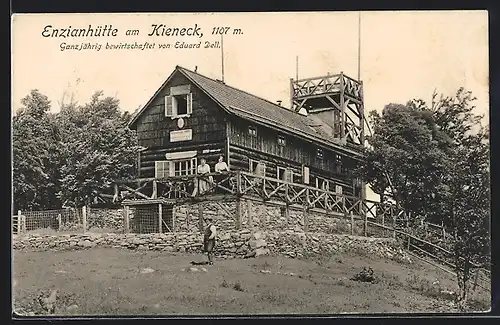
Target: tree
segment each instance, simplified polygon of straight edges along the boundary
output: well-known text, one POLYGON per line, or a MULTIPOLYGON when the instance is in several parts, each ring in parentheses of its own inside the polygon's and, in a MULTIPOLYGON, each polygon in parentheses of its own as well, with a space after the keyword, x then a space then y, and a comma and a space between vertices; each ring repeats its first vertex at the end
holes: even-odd
POLYGON ((85 204, 103 190, 111 185, 114 180, 131 177, 134 173, 135 162, 137 150, 135 134, 126 125, 130 117, 128 113, 121 113, 118 100, 111 97, 103 97, 102 92, 96 92, 88 104, 81 106, 66 107, 61 111, 60 122, 64 127, 66 140, 63 144, 62 149, 63 162, 61 166, 61 190, 59 194, 62 201, 71 202, 77 206, 85 204))
POLYGON ((422 99, 412 100, 405 105, 391 104, 386 106, 381 115, 375 112, 371 112, 374 134, 368 140, 372 148, 367 151, 368 163, 362 168, 361 172, 366 181, 372 183, 374 191, 382 195, 387 191, 389 184, 387 177, 391 180, 395 193, 395 197, 404 209, 433 222, 442 222, 452 230, 454 236, 453 247, 459 290, 459 297, 462 303, 467 301, 471 271, 475 266, 489 264, 490 247, 489 242, 490 198, 489 147, 488 130, 481 125, 482 116, 474 114, 474 98, 471 93, 460 88, 453 97, 439 96, 435 92, 430 107, 422 99))
POLYGON ((13 133, 12 137, 14 209, 22 209, 49 208, 57 204, 57 199, 54 195, 57 191, 57 181, 54 173, 57 169, 58 133, 54 117, 50 112, 51 104, 48 98, 35 89, 21 100, 22 106, 13 117, 12 123, 13 133))
POLYGON ((23 105, 13 117, 13 169, 14 209, 56 209, 69 202, 78 207, 85 204, 115 180, 121 178, 129 178, 134 174, 135 160, 137 151, 135 134, 127 126, 131 114, 121 111, 118 100, 111 97, 104 97, 102 92, 96 92, 87 104, 79 105, 73 100, 66 104, 62 98, 60 103, 61 109, 57 114, 50 114, 51 103, 48 98, 37 90, 33 90, 22 101, 23 105))
POLYGON ((367 165, 362 167, 361 175, 371 184, 374 191, 383 197, 386 193, 394 191, 393 196, 406 212, 411 212, 413 216, 420 216, 425 215, 431 219, 435 219, 435 207, 429 206, 430 200, 436 204, 441 204, 441 192, 445 189, 442 182, 450 164, 447 154, 443 149, 443 143, 444 139, 434 120, 430 111, 420 108, 416 108, 411 105, 389 104, 384 109, 381 116, 376 112, 371 112, 370 116, 373 127, 373 135, 367 139, 372 148, 367 153, 367 165))

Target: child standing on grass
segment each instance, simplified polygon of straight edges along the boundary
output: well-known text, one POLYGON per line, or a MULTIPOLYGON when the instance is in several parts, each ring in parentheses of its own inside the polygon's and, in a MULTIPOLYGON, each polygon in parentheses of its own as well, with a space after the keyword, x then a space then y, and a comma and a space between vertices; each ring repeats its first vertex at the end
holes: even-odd
POLYGON ((205 219, 207 223, 207 227, 205 228, 204 239, 204 249, 206 253, 207 251, 208 263, 213 266, 213 257, 212 257, 214 246, 215 248, 216 228, 214 224, 213 225, 213 220, 211 216, 206 217, 205 219))

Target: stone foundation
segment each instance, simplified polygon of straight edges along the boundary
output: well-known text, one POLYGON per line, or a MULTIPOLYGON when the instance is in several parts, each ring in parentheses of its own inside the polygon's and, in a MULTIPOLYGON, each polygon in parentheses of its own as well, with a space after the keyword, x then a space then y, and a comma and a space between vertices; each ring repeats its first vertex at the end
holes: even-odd
MULTIPOLYGON (((238 231, 222 231, 218 233, 214 254, 220 258, 237 258, 254 257, 264 255, 283 255, 293 258, 299 258, 312 255, 328 256, 328 255, 351 251, 357 253, 364 252, 365 254, 407 262, 412 262, 394 239, 369 238, 346 235, 336 235, 324 233, 308 233, 297 230, 275 231, 256 231, 248 229, 242 229, 238 231)), ((40 235, 34 234, 16 237, 13 242, 13 249, 18 250, 48 251, 53 250, 78 250, 96 247, 110 247, 139 250, 149 250, 173 252, 202 253, 202 235, 198 232, 180 232, 176 233, 156 234, 118 234, 114 233, 98 234, 94 233, 63 235, 40 235)))

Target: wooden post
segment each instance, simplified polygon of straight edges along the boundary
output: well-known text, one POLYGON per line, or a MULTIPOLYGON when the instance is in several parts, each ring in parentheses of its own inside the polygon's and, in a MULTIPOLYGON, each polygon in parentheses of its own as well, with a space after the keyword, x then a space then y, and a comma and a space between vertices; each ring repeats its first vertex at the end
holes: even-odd
POLYGON ((287 204, 285 207, 281 207, 280 209, 281 215, 281 217, 286 219, 286 222, 288 226, 289 220, 289 208, 287 204))
POLYGON ((125 206, 123 211, 124 223, 124 232, 127 233, 129 232, 129 205, 125 206))
POLYGON ((353 215, 352 211, 348 214, 350 214, 351 228, 351 235, 354 235, 354 213, 353 215))
POLYGON ((393 214, 392 219, 393 223, 392 221, 393 234, 393 237, 395 240, 396 236, 396 218, 393 214))
POLYGON ((18 229, 18 233, 19 235, 22 231, 22 211, 20 210, 18 210, 17 215, 17 221, 18 227, 17 225, 18 229))
POLYGON ((114 185, 113 183, 114 193, 112 201, 113 203, 117 201, 118 201, 119 197, 119 188, 117 183, 115 183, 114 185))
POLYGON ((204 220, 203 219, 203 203, 199 203, 198 206, 198 221, 199 231, 203 233, 204 220))
POLYGON ((58 219, 58 231, 60 231, 62 227, 62 218, 61 214, 58 214, 57 221, 58 219))
POLYGON ((242 187, 241 173, 240 170, 237 170, 236 175, 236 193, 237 195, 241 195, 242 187))
POLYGON ((385 222, 385 217, 384 219, 385 213, 382 213, 382 218, 381 222, 383 227, 382 229, 383 237, 387 236, 386 235, 385 222))
POLYGON ((159 225, 158 229, 160 234, 163 233, 162 228, 163 218, 162 203, 158 204, 158 219, 159 225))
POLYGON ((360 209, 362 214, 363 214, 364 223, 363 228, 365 238, 367 236, 368 228, 368 222, 367 217, 368 213, 365 211, 363 203, 364 203, 364 198, 362 202, 361 200, 361 209, 360 209))
POLYGON ((153 191, 151 197, 152 199, 156 199, 157 197, 157 182, 155 179, 153 182, 153 191))
POLYGON ((308 210, 306 206, 304 206, 303 211, 304 230, 306 233, 309 229, 309 217, 308 210))
MULTIPOLYGON (((344 141, 345 135, 346 118, 345 105, 344 93, 345 93, 344 79, 344 75, 342 71, 340 73, 340 94, 341 124, 340 137, 341 141, 344 141)), ((336 123, 338 123, 337 120, 336 123)))
POLYGON ((247 200, 247 224, 248 228, 253 228, 253 221, 252 208, 252 204, 251 200, 247 200))
POLYGON ((241 208, 242 203, 240 198, 239 197, 236 201, 236 218, 235 223, 236 229, 240 229, 241 225, 241 218, 242 206, 241 208))
POLYGON ((176 214, 174 212, 174 208, 173 204, 171 208, 172 222, 172 232, 176 233, 175 232, 176 226, 176 214))
POLYGON ((87 229, 87 206, 83 206, 82 209, 82 218, 83 232, 85 233, 87 229))
POLYGON ((27 230, 26 220, 26 216, 24 215, 22 215, 20 216, 21 220, 21 228, 20 226, 22 233, 25 233, 27 230))

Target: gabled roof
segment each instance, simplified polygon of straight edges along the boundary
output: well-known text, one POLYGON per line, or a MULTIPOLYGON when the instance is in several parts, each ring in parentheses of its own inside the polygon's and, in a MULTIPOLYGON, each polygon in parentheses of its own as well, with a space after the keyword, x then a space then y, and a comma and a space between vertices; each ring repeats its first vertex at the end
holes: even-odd
POLYGON ((230 86, 222 82, 207 77, 182 67, 178 66, 174 71, 142 109, 136 115, 129 123, 131 127, 135 124, 138 118, 160 91, 177 71, 181 73, 223 108, 227 112, 241 118, 273 127, 281 130, 285 132, 290 132, 318 143, 322 143, 330 147, 336 147, 341 150, 348 149, 341 145, 339 140, 334 138, 325 132, 325 126, 323 122, 295 112, 267 100, 230 86))

